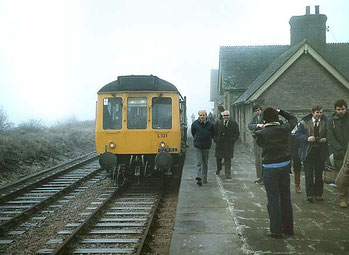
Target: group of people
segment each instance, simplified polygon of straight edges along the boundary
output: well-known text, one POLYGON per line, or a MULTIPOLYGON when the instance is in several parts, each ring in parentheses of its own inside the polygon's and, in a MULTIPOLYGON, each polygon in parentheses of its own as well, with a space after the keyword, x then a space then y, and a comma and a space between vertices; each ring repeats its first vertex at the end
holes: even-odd
POLYGON ((215 150, 216 161, 217 165, 216 174, 219 175, 223 165, 222 161, 224 158, 225 176, 227 179, 231 179, 231 159, 233 158, 234 150, 234 144, 238 139, 240 134, 237 122, 230 118, 230 112, 220 108, 221 112, 220 114, 221 118, 215 123, 214 123, 208 119, 206 110, 200 110, 198 113, 199 117, 191 124, 191 132, 194 139, 194 146, 197 163, 197 175, 196 179, 199 186, 207 183, 208 162, 209 152, 212 144, 212 140, 216 143, 215 150))
MULTIPOLYGON (((341 196, 340 207, 344 208, 348 207, 349 191, 349 114, 347 110, 347 104, 345 100, 341 99, 335 102, 334 107, 335 113, 329 118, 325 117, 322 106, 313 106, 310 114, 306 116, 298 123, 297 118, 290 112, 270 107, 264 110, 259 106, 253 106, 254 115, 248 127, 253 132, 255 161, 257 179, 255 183, 264 184, 268 202, 267 206, 270 222, 270 237, 275 238, 281 238, 285 235, 294 235, 293 222, 293 214, 290 191, 290 173, 292 165, 295 175, 295 189, 297 193, 301 193, 300 184, 300 172, 303 164, 305 175, 305 185, 306 199, 311 203, 318 201, 323 201, 324 184, 322 175, 325 168, 325 162, 331 152, 333 154, 335 170, 339 172, 336 180, 337 188, 341 196), (279 116, 283 116, 284 120, 280 120, 279 116)), ((215 153, 217 166, 216 172, 219 176, 222 166, 222 161, 224 157, 226 178, 231 178, 231 161, 234 151, 234 145, 240 134, 236 121, 232 120, 228 111, 221 109, 221 118, 214 124, 207 119, 207 112, 203 110, 199 111, 199 118, 192 123, 192 131, 197 160, 197 184, 207 183, 207 169, 209 150, 213 139, 216 143, 216 149, 215 153)))

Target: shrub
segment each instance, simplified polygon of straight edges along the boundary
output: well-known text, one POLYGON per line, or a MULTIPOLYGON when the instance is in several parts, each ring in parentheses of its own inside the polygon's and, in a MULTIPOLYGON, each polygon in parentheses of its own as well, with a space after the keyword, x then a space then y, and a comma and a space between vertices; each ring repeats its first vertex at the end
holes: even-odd
POLYGON ((14 128, 8 128, 0 134, 0 171, 17 170, 21 163, 32 164, 35 162, 52 161, 59 159, 63 159, 72 158, 77 156, 94 150, 94 121, 73 122, 58 124, 52 127, 46 127, 39 122, 41 121, 31 120, 29 122, 21 124, 14 128))

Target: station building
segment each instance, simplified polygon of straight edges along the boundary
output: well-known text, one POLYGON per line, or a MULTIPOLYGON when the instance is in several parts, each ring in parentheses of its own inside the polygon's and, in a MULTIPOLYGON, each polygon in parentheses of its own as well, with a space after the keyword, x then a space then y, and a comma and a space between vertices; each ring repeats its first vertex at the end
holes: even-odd
POLYGON ((211 70, 211 93, 210 98, 214 103, 214 107, 222 105, 231 112, 232 117, 238 122, 241 134, 241 141, 251 146, 252 142, 251 134, 247 127, 253 115, 252 107, 257 104, 264 108, 269 107, 280 108, 292 112, 300 118, 308 114, 314 105, 321 105, 324 109, 325 114, 329 116, 334 112, 334 102, 338 99, 345 99, 349 104, 349 43, 326 43, 326 34, 327 28, 326 24, 327 16, 319 13, 319 6, 315 6, 315 14, 310 14, 310 7, 306 6, 306 15, 291 17, 290 22, 291 41, 289 45, 247 46, 221 46, 219 56, 219 70, 211 70))

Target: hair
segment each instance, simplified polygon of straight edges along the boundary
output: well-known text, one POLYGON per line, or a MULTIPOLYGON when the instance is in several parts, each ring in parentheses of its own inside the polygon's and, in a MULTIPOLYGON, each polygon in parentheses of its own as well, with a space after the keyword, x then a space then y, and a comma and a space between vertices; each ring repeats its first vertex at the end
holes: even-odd
POLYGON ((253 109, 253 113, 254 112, 258 109, 262 110, 262 107, 259 105, 254 105, 252 109, 253 109))
POLYGON ((230 115, 230 112, 226 110, 221 113, 222 117, 224 115, 230 115))
POLYGON ((207 111, 205 110, 199 110, 198 113, 199 116, 201 114, 199 113, 204 113, 207 117, 207 111))
POLYGON ((266 108, 263 113, 263 119, 266 123, 275 122, 279 122, 279 114, 277 110, 271 107, 267 108, 266 108))
POLYGON ((347 108, 347 104, 345 100, 341 99, 340 99, 336 101, 334 105, 335 110, 337 107, 341 107, 345 106, 345 108, 347 108))
POLYGON ((319 111, 323 109, 323 107, 321 106, 314 106, 312 109, 312 113, 316 112, 314 111, 319 111))
POLYGON ((222 112, 226 109, 221 105, 219 107, 218 105, 218 110, 222 112))

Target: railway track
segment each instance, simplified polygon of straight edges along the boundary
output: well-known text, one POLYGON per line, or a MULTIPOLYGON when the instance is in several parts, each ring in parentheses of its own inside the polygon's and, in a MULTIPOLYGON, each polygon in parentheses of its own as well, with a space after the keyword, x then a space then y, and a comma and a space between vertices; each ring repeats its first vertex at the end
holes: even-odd
MULTIPOLYGON (((91 153, 69 162, 28 177, 10 185, 1 188, 0 193, 1 197, 0 202, 0 235, 4 235, 10 231, 15 226, 22 222, 30 216, 46 207, 61 198, 68 193, 72 191, 85 181, 92 178, 100 173, 101 170, 98 165, 96 154, 91 153)), ((98 178, 104 178, 102 175, 98 178)))
POLYGON ((81 218, 80 220, 65 225, 65 229, 59 231, 56 236, 48 241, 45 248, 38 249, 37 254, 140 254, 146 237, 161 197, 161 193, 159 180, 151 180, 142 184, 132 184, 128 187, 110 189, 85 208, 85 211, 80 214, 81 218))

